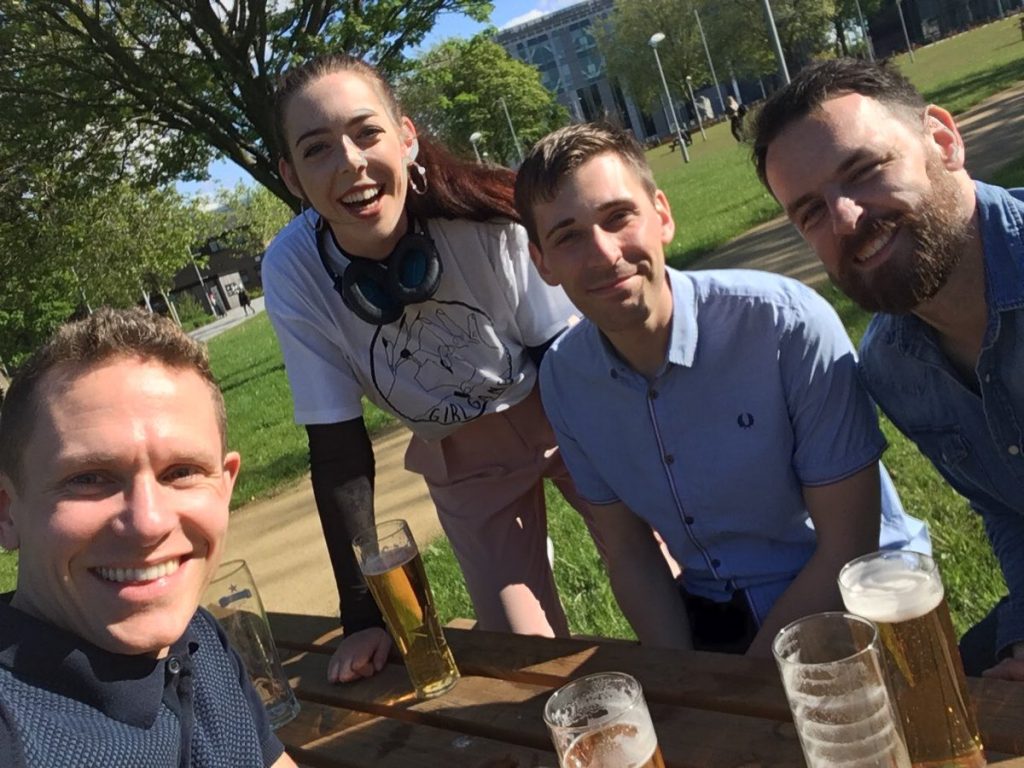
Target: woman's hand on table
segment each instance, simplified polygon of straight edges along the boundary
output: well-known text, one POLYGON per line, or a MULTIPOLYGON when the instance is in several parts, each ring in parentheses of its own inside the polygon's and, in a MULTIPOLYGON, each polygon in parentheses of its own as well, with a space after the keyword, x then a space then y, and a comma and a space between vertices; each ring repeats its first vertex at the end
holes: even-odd
POLYGON ((385 666, 392 643, 391 638, 383 628, 371 627, 344 638, 330 660, 327 675, 328 681, 332 683, 343 683, 373 676, 385 666))

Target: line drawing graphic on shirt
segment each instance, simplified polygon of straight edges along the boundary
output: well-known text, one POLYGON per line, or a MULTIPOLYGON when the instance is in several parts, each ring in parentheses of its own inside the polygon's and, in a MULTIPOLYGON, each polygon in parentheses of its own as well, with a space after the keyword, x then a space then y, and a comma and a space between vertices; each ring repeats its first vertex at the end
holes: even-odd
POLYGON ((409 308, 398 322, 381 326, 373 336, 370 352, 372 381, 382 398, 396 414, 407 421, 449 424, 468 422, 484 414, 488 403, 497 399, 513 384, 511 352, 494 332, 492 319, 482 310, 459 301, 443 301, 431 299, 409 308), (436 401, 425 409, 412 412, 395 394, 403 390, 395 385, 399 381, 416 383, 423 392, 433 396, 436 401), (378 344, 382 347, 386 367, 379 367, 378 344))

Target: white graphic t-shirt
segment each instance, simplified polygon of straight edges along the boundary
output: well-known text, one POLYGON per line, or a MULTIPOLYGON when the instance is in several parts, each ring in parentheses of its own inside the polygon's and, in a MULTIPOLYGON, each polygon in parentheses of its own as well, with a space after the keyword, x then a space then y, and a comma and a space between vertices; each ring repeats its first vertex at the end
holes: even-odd
MULTIPOLYGON (((525 349, 545 342, 563 328, 575 310, 562 290, 545 284, 530 261, 525 229, 510 222, 477 223, 465 220, 429 219, 425 225, 441 256, 443 271, 440 287, 431 299, 407 306, 400 320, 380 327, 366 323, 344 306, 316 252, 315 216, 297 216, 277 236, 268 249, 261 272, 266 294, 266 307, 280 343, 293 396, 295 417, 299 424, 327 424, 358 418, 362 412, 360 398, 364 394, 382 409, 389 411, 424 439, 438 439, 454 431, 460 424, 519 403, 533 388, 537 372, 525 349)), ((348 262, 328 236, 325 240, 333 269, 342 274, 348 262)))

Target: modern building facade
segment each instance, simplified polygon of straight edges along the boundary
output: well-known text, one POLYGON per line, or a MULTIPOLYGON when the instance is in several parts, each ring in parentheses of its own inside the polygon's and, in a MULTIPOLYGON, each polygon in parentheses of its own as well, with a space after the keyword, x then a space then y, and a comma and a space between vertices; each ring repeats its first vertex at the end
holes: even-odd
POLYGON ((577 122, 603 119, 630 130, 641 140, 670 133, 668 122, 660 109, 653 115, 645 114, 618 82, 608 77, 604 60, 597 45, 595 29, 606 22, 614 7, 614 0, 586 0, 533 20, 502 30, 495 38, 512 56, 536 68, 540 73, 543 85, 556 95, 558 101, 567 108, 577 122))

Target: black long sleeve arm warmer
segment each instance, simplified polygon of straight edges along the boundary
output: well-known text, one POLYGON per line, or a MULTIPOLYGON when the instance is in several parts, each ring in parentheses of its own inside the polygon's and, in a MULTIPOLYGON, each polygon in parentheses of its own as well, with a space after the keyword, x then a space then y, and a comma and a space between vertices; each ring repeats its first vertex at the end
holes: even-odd
POLYGON ((374 525, 373 493, 375 466, 372 446, 363 419, 358 419, 326 425, 307 425, 312 482, 315 499, 339 594, 341 621, 346 635, 374 626, 384 627, 382 616, 366 586, 351 546, 353 535, 374 525))

